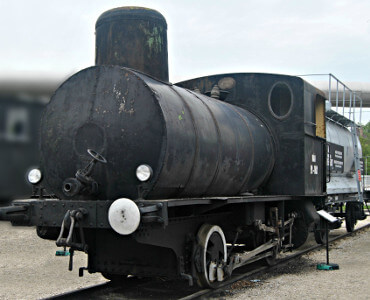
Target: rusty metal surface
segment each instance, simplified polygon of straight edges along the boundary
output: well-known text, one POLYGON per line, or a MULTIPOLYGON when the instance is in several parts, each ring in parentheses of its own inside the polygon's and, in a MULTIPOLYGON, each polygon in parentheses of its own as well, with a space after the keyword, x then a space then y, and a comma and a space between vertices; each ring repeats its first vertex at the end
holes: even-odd
POLYGON ((313 152, 318 150, 317 156, 323 156, 320 146, 323 141, 314 135, 308 140, 312 136, 305 131, 310 120, 306 120, 305 113, 310 110, 309 104, 313 103, 317 95, 323 96, 322 92, 298 77, 285 75, 257 73, 230 73, 226 74, 219 74, 196 78, 177 83, 175 85, 205 94, 211 94, 216 85, 220 90, 220 100, 242 108, 256 115, 270 130, 276 146, 276 158, 274 168, 268 181, 261 189, 263 194, 288 195, 323 195, 323 172, 322 165, 317 174, 310 174, 310 163, 306 161, 306 157, 312 157, 313 152))
POLYGON ((116 66, 98 66, 83 70, 70 78, 57 90, 46 110, 42 123, 41 136, 42 166, 47 190, 60 198, 69 199, 62 191, 63 182, 90 161, 86 151, 89 147, 102 154, 108 160, 107 164, 97 164, 92 175, 99 185, 99 191, 96 195, 77 196, 81 199, 106 199, 113 200, 123 196, 136 199, 140 196, 138 188, 142 188, 141 196, 150 199, 161 199, 173 197, 220 196, 238 195, 258 188, 266 179, 271 172, 274 161, 274 146, 268 129, 256 116, 239 107, 157 81, 142 74, 116 66), (135 176, 135 169, 144 162, 153 168, 153 178, 142 185, 135 176))
POLYGON ((168 63, 167 40, 167 25, 166 21, 162 15, 154 10, 138 7, 121 7, 104 12, 96 22, 96 65, 117 65, 132 68, 143 72, 163 81, 168 81, 168 63))

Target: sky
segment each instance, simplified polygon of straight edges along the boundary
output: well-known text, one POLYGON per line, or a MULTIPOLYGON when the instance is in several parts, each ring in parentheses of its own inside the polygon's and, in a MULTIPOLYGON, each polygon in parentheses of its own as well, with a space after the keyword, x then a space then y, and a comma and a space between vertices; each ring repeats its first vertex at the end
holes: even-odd
POLYGON ((259 0, 234 0, 222 1, 218 0, 178 1, 161 0, 153 1, 110 1, 78 0, 50 1, 0 0, 0 34, 1 38, 0 55, 0 77, 9 76, 32 76, 36 74, 59 77, 68 75, 94 64, 95 22, 101 13, 112 8, 122 6, 144 6, 158 10, 166 18, 168 25, 169 59, 170 81, 174 82, 213 73, 240 72, 259 72, 278 73, 294 75, 316 73, 332 73, 344 81, 355 81, 370 82, 370 1, 311 0, 307 1, 259 0))
MULTIPOLYGON (((169 67, 170 81, 175 82, 211 74, 234 72, 255 72, 276 73, 292 75, 332 73, 343 82, 370 82, 370 1, 356 0, 351 1, 331 0, 290 1, 286 0, 197 0, 171 0, 135 0, 129 1, 107 0, 70 0, 58 1, 32 0, 0 0, 0 78, 47 78, 61 80, 84 68, 94 65, 95 45, 95 22, 104 11, 121 6, 142 6, 157 10, 166 18, 168 26, 169 67)), ((369 112, 365 119, 370 121, 370 107, 369 112)))

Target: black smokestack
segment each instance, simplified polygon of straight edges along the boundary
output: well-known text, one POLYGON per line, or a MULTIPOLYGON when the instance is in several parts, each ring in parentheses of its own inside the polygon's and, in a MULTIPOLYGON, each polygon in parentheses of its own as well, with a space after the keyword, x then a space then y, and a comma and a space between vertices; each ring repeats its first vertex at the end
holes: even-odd
POLYGON ((168 61, 167 38, 167 24, 165 18, 158 12, 152 9, 137 7, 120 7, 104 12, 99 18, 96 23, 96 65, 118 65, 138 70, 143 72, 163 81, 168 81, 168 61))

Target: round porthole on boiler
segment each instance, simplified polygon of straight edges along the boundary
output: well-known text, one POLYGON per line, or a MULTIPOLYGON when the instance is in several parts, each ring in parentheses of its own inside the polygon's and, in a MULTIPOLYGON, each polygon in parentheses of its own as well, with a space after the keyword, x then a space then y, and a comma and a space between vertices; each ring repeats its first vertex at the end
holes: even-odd
POLYGON ((270 111, 275 118, 279 119, 283 119, 287 117, 290 113, 292 109, 293 99, 293 95, 290 87, 286 83, 280 82, 276 82, 273 86, 270 92, 268 102, 269 107, 270 111))

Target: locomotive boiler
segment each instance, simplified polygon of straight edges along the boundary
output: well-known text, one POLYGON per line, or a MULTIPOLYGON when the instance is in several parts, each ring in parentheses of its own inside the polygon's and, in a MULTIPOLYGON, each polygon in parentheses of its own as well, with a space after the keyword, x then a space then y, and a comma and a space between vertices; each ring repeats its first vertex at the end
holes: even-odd
POLYGON ((144 198, 148 199, 190 197, 199 196, 238 195, 255 190, 265 181, 271 172, 274 161, 274 145, 268 129, 255 115, 243 109, 169 84, 163 83, 138 72, 117 66, 96 66, 82 71, 68 79, 56 92, 47 108, 41 128, 41 144, 42 162, 45 188, 53 192, 61 199, 116 199, 123 196, 132 199, 144 198), (86 154, 89 147, 102 154, 107 158, 107 163, 96 167, 93 175, 98 187, 93 191, 91 185, 83 187, 74 173, 88 163, 86 154), (135 175, 141 166, 149 169, 150 177, 143 181, 135 175))
POLYGON ((82 70, 65 81, 56 91, 46 109, 41 126, 41 167, 30 172, 29 179, 35 185, 32 199, 13 202, 12 206, 0 210, 0 219, 11 221, 15 225, 35 225, 40 238, 55 240, 57 245, 64 248, 57 255, 69 255, 71 269, 74 250, 88 253, 88 266, 79 271, 99 272, 111 280, 123 281, 128 275, 183 278, 207 287, 215 287, 231 275, 234 269, 257 260, 263 260, 268 264, 274 264, 277 253, 303 244, 310 228, 319 227, 320 221, 315 206, 326 200, 327 160, 325 98, 323 93, 299 77, 272 74, 236 73, 207 76, 173 84, 168 82, 166 22, 162 15, 153 10, 134 7, 112 9, 100 16, 96 24, 96 66, 82 70))

